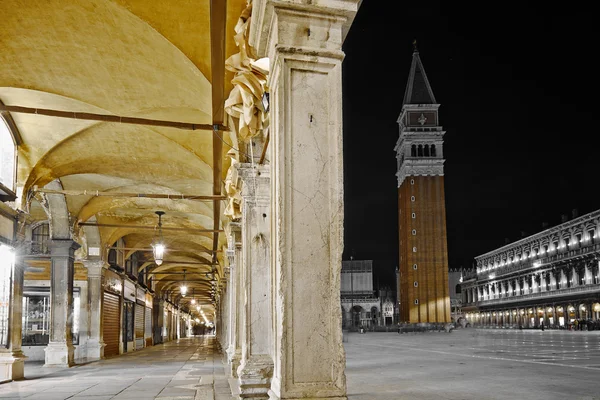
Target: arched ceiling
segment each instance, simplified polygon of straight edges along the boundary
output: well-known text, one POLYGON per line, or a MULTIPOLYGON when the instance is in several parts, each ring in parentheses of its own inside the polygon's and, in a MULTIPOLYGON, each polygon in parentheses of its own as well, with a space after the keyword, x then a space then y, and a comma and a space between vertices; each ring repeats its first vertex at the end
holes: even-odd
MULTIPOLYGON (((246 4, 246 0, 212 0, 214 8, 226 1, 226 15, 215 13, 209 0, 54 0, 40 1, 2 0, 0 6, 3 21, 0 25, 0 101, 7 106, 131 117, 197 124, 223 123, 214 119, 222 110, 213 110, 213 104, 222 104, 231 89, 232 74, 224 70, 224 65, 211 58, 215 46, 224 48, 224 59, 237 52, 233 38, 235 25, 246 4), (212 25, 224 27, 225 37, 211 37, 212 25), (213 76, 225 78, 213 83, 213 76), (223 98, 214 98, 220 90, 223 98)), ((123 193, 185 195, 214 195, 228 168, 227 148, 217 141, 210 130, 185 130, 172 127, 107 122, 82 118, 65 118, 21 112, 10 112, 23 141, 18 150, 17 190, 19 207, 29 211, 33 220, 46 218, 38 202, 27 204, 27 193, 58 179, 65 192, 86 191, 93 195, 65 195, 66 202, 76 233, 98 232, 92 240, 108 247, 121 238, 129 249, 149 249, 156 231, 137 227, 151 227, 157 224, 156 210, 164 210, 163 227, 179 229, 163 231, 168 251, 163 266, 148 265, 148 271, 153 271, 158 290, 179 290, 174 282, 184 269, 198 300, 210 302, 212 288, 206 273, 213 270, 213 249, 222 249, 226 242, 224 233, 198 232, 213 229, 215 222, 215 201, 207 200, 118 197, 123 193), (78 222, 98 223, 98 230, 79 229, 78 222), (103 193, 102 197, 94 196, 95 191, 103 193)), ((223 253, 217 253, 219 265, 223 264, 223 253)), ((217 228, 222 229, 221 206, 217 228)))

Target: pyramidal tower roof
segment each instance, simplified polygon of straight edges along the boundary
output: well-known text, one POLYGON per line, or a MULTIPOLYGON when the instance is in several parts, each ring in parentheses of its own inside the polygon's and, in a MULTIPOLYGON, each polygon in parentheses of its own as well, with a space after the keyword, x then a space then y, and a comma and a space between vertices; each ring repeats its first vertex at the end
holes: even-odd
POLYGON ((436 100, 426 75, 415 41, 413 42, 414 48, 413 56, 408 80, 403 102, 403 105, 410 104, 437 104, 436 100))

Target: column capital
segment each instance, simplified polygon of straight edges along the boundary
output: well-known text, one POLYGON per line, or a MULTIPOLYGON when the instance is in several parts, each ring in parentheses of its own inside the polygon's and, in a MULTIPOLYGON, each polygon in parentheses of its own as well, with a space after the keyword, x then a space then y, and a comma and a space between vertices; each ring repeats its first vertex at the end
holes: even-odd
POLYGON ((71 239, 52 239, 50 247, 52 257, 59 256, 69 257, 74 258, 74 252, 82 246, 80 244, 71 239))
MULTIPOLYGON (((286 35, 282 30, 279 35, 273 35, 274 31, 278 30, 279 18, 283 13, 298 20, 302 19, 316 21, 326 19, 339 25, 339 34, 335 39, 339 44, 340 48, 348 32, 362 1, 363 0, 328 0, 314 4, 308 4, 295 0, 254 0, 249 37, 249 43, 256 51, 260 58, 268 55, 268 49, 275 46, 269 41, 278 40, 278 44, 303 45, 297 42, 301 39, 298 34, 299 30, 291 30, 286 35)), ((330 35, 321 36, 319 27, 312 35, 308 30, 303 41, 308 42, 315 41, 321 41, 325 38, 330 39, 330 35)), ((330 29, 325 26, 333 24, 323 24, 322 29, 330 29)))
POLYGON ((247 163, 240 163, 235 165, 238 170, 238 175, 242 182, 242 187, 241 194, 244 201, 248 201, 248 199, 254 199, 258 201, 270 201, 270 166, 258 165, 247 163))
POLYGON ((80 261, 86 269, 89 278, 97 277, 101 277, 103 268, 108 268, 109 264, 101 259, 85 259, 80 261))

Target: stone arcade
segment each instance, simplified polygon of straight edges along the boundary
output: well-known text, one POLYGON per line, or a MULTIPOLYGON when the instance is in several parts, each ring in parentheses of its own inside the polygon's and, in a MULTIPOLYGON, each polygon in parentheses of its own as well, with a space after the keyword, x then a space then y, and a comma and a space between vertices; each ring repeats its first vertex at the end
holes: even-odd
POLYGON ((221 0, 190 2, 135 0, 55 0, 52 4, 7 0, 0 3, 4 23, 0 28, 0 112, 1 161, 0 380, 7 381, 23 378, 25 358, 44 360, 46 366, 63 367, 128 352, 214 328, 238 397, 242 398, 301 399, 346 399, 340 307, 340 274, 343 237, 342 104, 342 44, 362 1, 221 0))

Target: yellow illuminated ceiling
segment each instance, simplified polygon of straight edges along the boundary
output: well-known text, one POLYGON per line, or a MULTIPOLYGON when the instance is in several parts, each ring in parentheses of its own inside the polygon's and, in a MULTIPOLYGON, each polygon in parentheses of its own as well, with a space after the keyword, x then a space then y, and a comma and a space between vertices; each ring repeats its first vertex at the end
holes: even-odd
MULTIPOLYGON (((133 117, 199 124, 213 124, 213 84, 224 86, 224 99, 231 89, 231 74, 226 72, 224 82, 212 82, 214 66, 211 57, 211 23, 224 23, 211 20, 211 4, 209 0, 1 0, 0 5, 2 20, 0 27, 0 99, 4 105, 133 117)), ((13 112, 12 117, 23 140, 18 151, 17 189, 19 195, 58 179, 64 190, 81 190, 106 192, 213 195, 213 133, 205 130, 190 131, 167 127, 115 123, 63 118, 13 112)), ((156 209, 166 211, 163 221, 165 227, 213 229, 213 201, 81 196, 65 196, 73 223, 94 220, 100 224, 157 225, 156 209)), ((213 245, 214 234, 179 231, 164 231, 172 263, 164 266, 168 271, 210 271, 213 245)), ((109 246, 122 237, 129 248, 148 248, 155 231, 99 226, 103 246, 109 246)), ((245 0, 226 0, 225 59, 237 51, 233 39, 235 25, 246 4, 245 0)), ((227 149, 224 145, 217 158, 221 164, 220 179, 224 178, 228 166, 227 149)), ((209 299, 209 283, 199 282, 196 291, 198 298, 209 299)), ((45 218, 39 204, 34 203, 29 209, 33 220, 45 218)), ((217 248, 222 249, 226 242, 224 234, 219 233, 217 248)), ((159 287, 169 287, 168 275, 156 276, 164 281, 159 287)), ((23 195, 17 200, 20 208, 28 209, 23 195)), ((222 253, 218 253, 219 265, 223 264, 222 253)))

